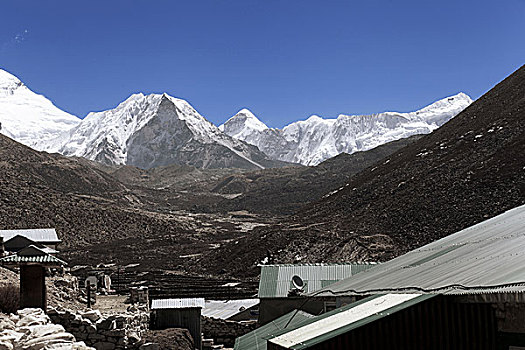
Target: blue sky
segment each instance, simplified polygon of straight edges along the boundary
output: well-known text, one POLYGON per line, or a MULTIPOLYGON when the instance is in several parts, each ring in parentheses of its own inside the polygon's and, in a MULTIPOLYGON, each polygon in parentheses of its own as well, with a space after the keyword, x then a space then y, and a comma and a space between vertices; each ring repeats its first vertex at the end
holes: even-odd
POLYGON ((280 127, 313 114, 334 118, 339 114, 364 114, 387 110, 410 111, 462 90, 476 99, 525 62, 525 0, 482 1, 312 1, 308 0, 118 1, 55 1, 3 0, 0 13, 0 67, 16 75, 32 89, 47 96, 59 107, 83 118, 88 112, 112 108, 134 92, 165 92, 187 100, 210 121, 219 124, 243 107, 249 108, 264 122, 271 126, 280 127))

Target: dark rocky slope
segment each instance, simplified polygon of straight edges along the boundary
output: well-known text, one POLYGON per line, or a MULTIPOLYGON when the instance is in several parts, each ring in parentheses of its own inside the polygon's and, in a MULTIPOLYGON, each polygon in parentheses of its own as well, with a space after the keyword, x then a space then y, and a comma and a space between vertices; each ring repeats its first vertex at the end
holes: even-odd
POLYGON ((180 225, 160 216, 139 210, 140 200, 125 186, 104 172, 90 166, 88 162, 81 159, 69 158, 58 155, 35 151, 10 139, 0 134, 0 229, 43 227, 56 227, 63 240, 62 249, 69 250, 94 244, 106 243, 111 240, 124 239, 156 232, 179 234, 186 232, 180 225))
POLYGON ((341 154, 313 167, 298 166, 250 171, 239 169, 199 169, 191 166, 173 165, 148 169, 142 169, 130 166, 106 167, 94 164, 128 186, 132 186, 135 192, 164 198, 164 202, 169 204, 171 209, 190 210, 195 212, 224 213, 242 211, 269 216, 279 216, 292 214, 308 203, 319 199, 326 194, 339 188, 347 182, 349 177, 370 166, 401 148, 418 140, 421 136, 417 135, 409 138, 391 142, 368 151, 351 154, 341 154), (156 190, 152 192, 145 189, 156 190))
POLYGON ((351 176, 376 163, 385 157, 414 142, 422 136, 417 135, 409 138, 391 142, 377 147, 368 151, 349 154, 344 153, 329 159, 314 167, 291 167, 276 169, 270 169, 234 174, 219 181, 211 191, 217 193, 234 195, 233 198, 220 201, 213 211, 226 211, 245 210, 256 213, 275 215, 286 215, 293 214, 306 204, 320 199, 324 196, 346 184, 351 176))
POLYGON ((236 244, 215 252, 216 255, 203 258, 202 262, 211 272, 215 268, 206 261, 214 261, 215 265, 225 266, 234 274, 256 274, 258 269, 253 265, 268 255, 271 261, 285 262, 298 261, 386 260, 525 203, 525 66, 523 66, 438 130, 393 154, 379 165, 369 168, 352 178, 343 189, 307 207, 298 214, 280 225, 262 229, 236 244))

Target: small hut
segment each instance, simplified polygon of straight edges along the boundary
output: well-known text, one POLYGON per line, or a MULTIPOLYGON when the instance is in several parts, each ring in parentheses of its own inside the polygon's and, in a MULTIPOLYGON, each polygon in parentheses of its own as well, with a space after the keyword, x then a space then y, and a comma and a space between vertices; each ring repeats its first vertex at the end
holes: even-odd
POLYGON ((0 259, 2 265, 19 267, 20 271, 20 308, 25 308, 30 307, 46 309, 47 304, 45 278, 46 272, 46 268, 60 267, 66 265, 65 262, 47 253, 42 249, 34 245, 29 245, 16 253, 0 259))
POLYGON ((0 235, 3 239, 4 249, 9 252, 16 252, 32 244, 42 249, 48 253, 55 254, 57 245, 61 242, 54 228, 47 228, 45 229, 26 229, 4 230, 0 230, 0 235))
POLYGON ((161 299, 153 300, 151 305, 152 317, 152 328, 158 329, 177 328, 187 328, 194 340, 194 344, 195 348, 200 349, 202 348, 201 334, 201 309, 205 307, 205 302, 204 298, 185 298, 181 299, 161 299))

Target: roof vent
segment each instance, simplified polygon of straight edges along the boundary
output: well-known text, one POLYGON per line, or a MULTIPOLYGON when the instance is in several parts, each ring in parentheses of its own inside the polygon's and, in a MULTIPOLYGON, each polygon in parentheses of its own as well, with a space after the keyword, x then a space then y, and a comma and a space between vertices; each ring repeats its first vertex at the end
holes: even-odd
POLYGON ((294 275, 291 280, 292 288, 288 291, 288 296, 296 296, 301 294, 304 290, 306 285, 302 278, 298 275, 294 275))

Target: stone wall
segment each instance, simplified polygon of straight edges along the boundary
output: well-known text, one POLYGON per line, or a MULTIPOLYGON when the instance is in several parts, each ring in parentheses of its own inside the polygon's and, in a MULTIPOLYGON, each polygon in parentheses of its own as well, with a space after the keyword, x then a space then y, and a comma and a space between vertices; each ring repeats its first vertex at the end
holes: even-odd
POLYGON ((201 317, 201 329, 203 334, 203 338, 208 339, 213 339, 215 344, 223 344, 230 347, 233 347, 236 338, 252 331, 256 328, 256 321, 242 321, 240 322, 224 320, 202 316, 201 317))
POLYGON ((88 346, 83 342, 77 340, 75 336, 65 330, 63 326, 52 323, 50 319, 42 309, 30 308, 20 310, 15 314, 7 315, 0 313, 0 350, 27 349, 27 350, 48 349, 94 350, 88 346))
POLYGON ((75 336, 77 340, 82 340, 88 345, 100 350, 125 349, 129 349, 138 348, 142 343, 141 339, 144 332, 147 331, 149 324, 149 314, 143 311, 129 312, 121 314, 109 315, 103 315, 97 310, 92 310, 85 312, 77 312, 65 309, 59 309, 49 308, 48 315, 53 322, 61 325, 69 332, 75 336))

